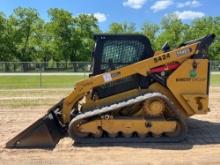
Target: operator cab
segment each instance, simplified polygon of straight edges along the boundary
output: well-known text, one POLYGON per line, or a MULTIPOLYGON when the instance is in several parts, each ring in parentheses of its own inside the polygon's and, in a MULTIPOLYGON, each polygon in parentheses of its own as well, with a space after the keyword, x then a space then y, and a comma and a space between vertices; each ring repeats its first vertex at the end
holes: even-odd
POLYGON ((150 41, 149 40, 146 36, 137 34, 136 35, 126 34, 115 35, 105 34, 94 35, 94 39, 96 42, 95 51, 94 49, 93 58, 94 60, 93 75, 95 75, 110 71, 111 70, 117 69, 121 67, 126 66, 151 57, 153 56, 154 52, 151 47, 150 41))
MULTIPOLYGON (((99 34, 94 36, 95 43, 95 48, 93 54, 93 71, 91 76, 93 76, 114 70, 143 60, 152 57, 154 53, 149 40, 146 36, 138 34, 116 34, 118 35, 110 34, 99 34)), ((133 89, 137 88, 142 85, 142 80, 140 75, 134 75, 127 78, 106 84, 102 86, 96 88, 92 91, 100 98, 103 98, 119 93, 133 89)))

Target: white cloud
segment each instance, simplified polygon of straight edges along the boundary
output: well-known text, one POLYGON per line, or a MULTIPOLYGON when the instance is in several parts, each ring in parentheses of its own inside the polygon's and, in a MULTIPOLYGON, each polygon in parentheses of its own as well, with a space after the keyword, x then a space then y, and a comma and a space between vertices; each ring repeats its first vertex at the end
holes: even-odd
POLYGON ((129 7, 134 9, 138 9, 142 8, 145 3, 147 0, 128 0, 125 2, 123 2, 123 6, 129 7))
POLYGON ((107 16, 103 13, 97 12, 93 14, 95 18, 96 17, 98 21, 99 22, 105 22, 107 20, 107 16))
POLYGON ((201 6, 201 3, 197 0, 189 0, 191 1, 187 1, 183 3, 178 3, 177 6, 178 8, 191 7, 197 7, 201 6))
POLYGON ((189 10, 190 11, 185 11, 181 12, 177 11, 175 13, 179 19, 186 20, 191 20, 196 18, 200 18, 206 15, 202 12, 191 11, 189 10))
POLYGON ((155 2, 153 6, 151 6, 151 9, 155 12, 159 12, 157 11, 163 10, 167 8, 173 4, 173 1, 171 0, 160 0, 156 2, 155 2))

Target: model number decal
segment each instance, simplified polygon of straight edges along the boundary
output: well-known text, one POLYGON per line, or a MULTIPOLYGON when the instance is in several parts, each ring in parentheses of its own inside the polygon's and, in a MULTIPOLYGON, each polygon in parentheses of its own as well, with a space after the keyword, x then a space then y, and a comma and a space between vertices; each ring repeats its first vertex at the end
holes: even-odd
POLYGON ((182 49, 176 52, 176 55, 179 56, 186 55, 190 53, 191 51, 191 49, 189 48, 184 48, 186 49, 182 49))
POLYGON ((160 61, 166 60, 166 59, 170 58, 170 54, 168 53, 163 55, 162 55, 154 58, 154 63, 156 63, 160 61))

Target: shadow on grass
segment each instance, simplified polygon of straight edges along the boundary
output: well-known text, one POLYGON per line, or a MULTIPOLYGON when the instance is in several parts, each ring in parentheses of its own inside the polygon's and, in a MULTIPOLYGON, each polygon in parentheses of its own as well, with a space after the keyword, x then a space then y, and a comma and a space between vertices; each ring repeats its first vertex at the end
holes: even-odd
POLYGON ((174 143, 116 143, 86 144, 82 144, 74 143, 73 146, 78 147, 106 147, 110 146, 115 147, 122 146, 120 147, 140 148, 165 149, 163 150, 186 150, 190 149, 195 145, 203 145, 216 144, 220 144, 220 123, 216 123, 194 119, 188 119, 187 121, 188 129, 188 133, 186 139, 180 142, 174 143))

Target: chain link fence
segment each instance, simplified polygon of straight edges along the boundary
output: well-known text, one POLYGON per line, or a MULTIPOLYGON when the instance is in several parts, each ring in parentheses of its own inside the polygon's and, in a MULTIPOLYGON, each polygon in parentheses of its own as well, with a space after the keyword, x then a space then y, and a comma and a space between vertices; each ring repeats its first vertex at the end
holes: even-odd
POLYGON ((64 88, 73 87, 75 83, 81 80, 86 79, 91 71, 92 67, 91 62, 50 62, 46 63, 32 62, 0 62, 0 89, 5 89, 28 88, 64 88))
MULTIPOLYGON (((62 72, 77 73, 81 72, 82 73, 87 73, 91 72, 92 63, 90 62, 50 62, 46 63, 40 62, 42 63, 32 62, 0 62, 0 73, 32 73, 45 72, 49 73, 56 72, 62 72)), ((211 69, 212 72, 215 72, 220 71, 220 61, 210 61, 211 69)))
POLYGON ((220 61, 210 61, 211 71, 214 72, 218 72, 219 71, 220 73, 220 61))
MULTIPOLYGON (((81 80, 86 79, 91 72, 92 68, 92 62, 70 62, 66 63, 62 62, 57 63, 53 62, 47 63, 25 62, 0 62, 0 89, 14 89, 21 88, 19 89, 25 88, 23 89, 30 88, 66 88, 73 87, 75 83, 81 80)), ((220 61, 210 61, 210 65, 212 73, 211 76, 211 85, 220 85, 220 61)))
POLYGON ((0 62, 0 72, 3 73, 11 72, 14 73, 28 72, 32 73, 41 72, 90 72, 91 70, 91 62, 0 62))

